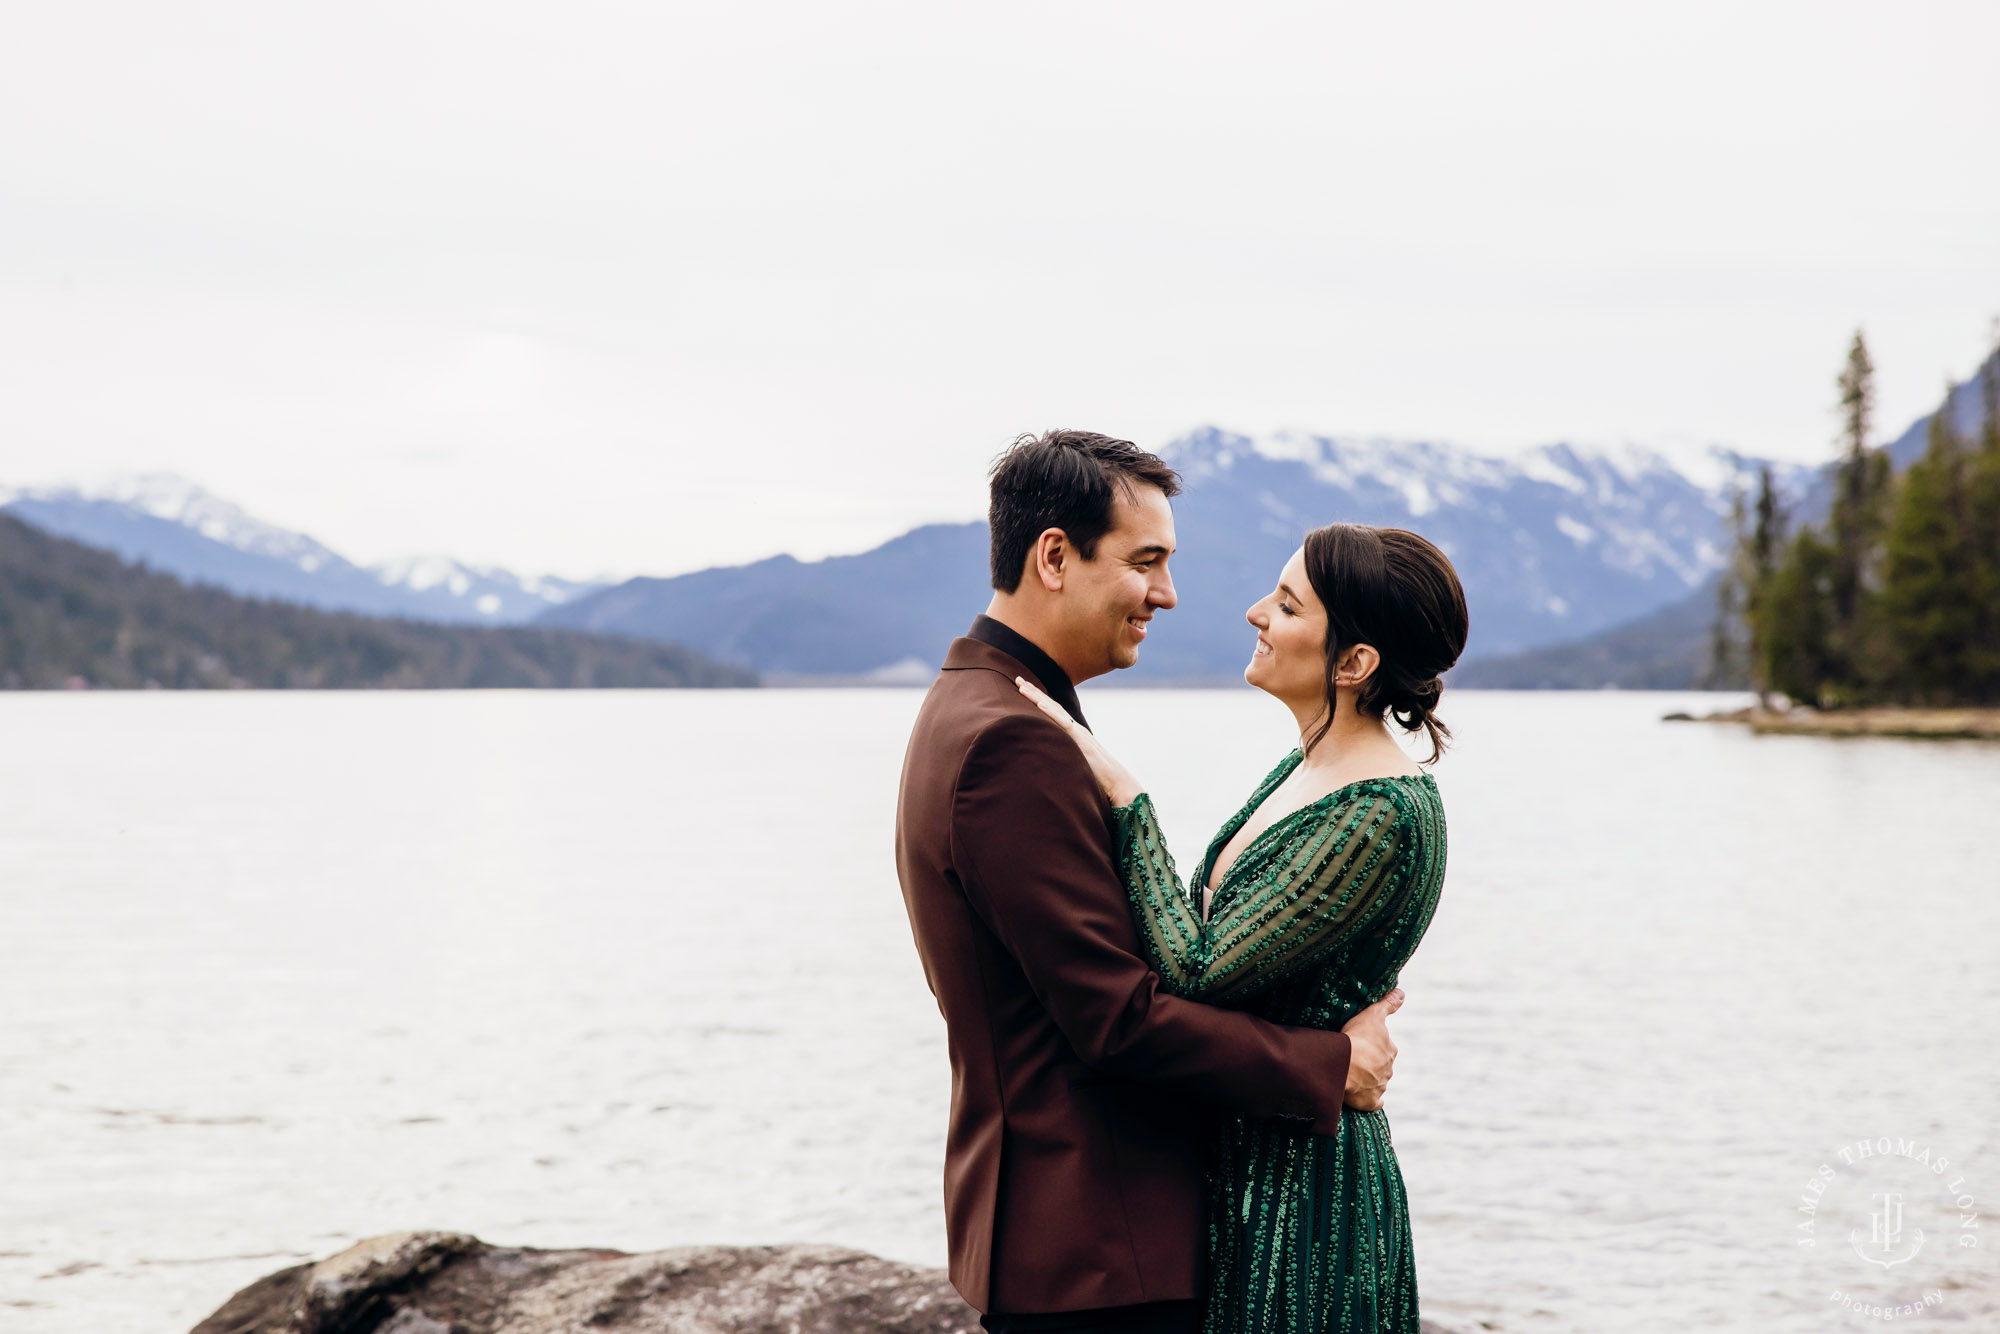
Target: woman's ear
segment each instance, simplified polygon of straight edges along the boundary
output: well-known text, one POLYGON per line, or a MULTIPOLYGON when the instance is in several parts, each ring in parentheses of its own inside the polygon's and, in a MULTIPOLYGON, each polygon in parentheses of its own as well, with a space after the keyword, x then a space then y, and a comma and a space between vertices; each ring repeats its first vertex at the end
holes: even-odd
POLYGON ((1371 677, 1380 664, 1380 656, 1370 644, 1355 644, 1345 649, 1338 659, 1335 680, 1336 686, 1358 687, 1371 677))

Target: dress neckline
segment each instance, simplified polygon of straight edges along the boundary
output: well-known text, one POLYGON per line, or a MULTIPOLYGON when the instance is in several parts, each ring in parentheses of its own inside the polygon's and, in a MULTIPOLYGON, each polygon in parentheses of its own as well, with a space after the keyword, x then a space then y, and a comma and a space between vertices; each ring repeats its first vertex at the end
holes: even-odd
POLYGON ((1303 762, 1303 752, 1295 746, 1253 792, 1248 801, 1228 820, 1211 841, 1198 868, 1199 874, 1195 884, 1197 892, 1206 894, 1210 913, 1240 865, 1276 831, 1290 823, 1297 817, 1316 810, 1351 790, 1364 784, 1399 781, 1424 783, 1435 787, 1434 777, 1429 773, 1381 775, 1352 780, 1278 817, 1252 838, 1223 871, 1211 893, 1209 885, 1214 859, 1276 788, 1303 762))

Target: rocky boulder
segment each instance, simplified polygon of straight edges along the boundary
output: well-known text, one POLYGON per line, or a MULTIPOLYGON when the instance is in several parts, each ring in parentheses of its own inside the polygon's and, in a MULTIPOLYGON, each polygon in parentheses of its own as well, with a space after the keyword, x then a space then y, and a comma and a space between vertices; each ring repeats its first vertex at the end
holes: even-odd
MULTIPOLYGON (((414 1232, 371 1238, 327 1259, 277 1271, 246 1287, 200 1324, 191 1334, 591 1334, 597 1330, 634 1334, 982 1334, 977 1315, 957 1296, 941 1270, 919 1268, 832 1246, 692 1247, 637 1254, 605 1249, 555 1250, 497 1247, 460 1233, 414 1232)), ((1421 1334, 1459 1334, 1426 1319, 1421 1334)))
POLYGON ((275 1272, 242 1289, 191 1334, 567 1334, 593 1331, 670 1334, 976 1334, 978 1317, 954 1292, 941 1271, 917 1268, 846 1249, 825 1246, 693 1247, 638 1254, 607 1250, 542 1250, 493 1246, 461 1233, 417 1232, 368 1239, 328 1259, 275 1272))

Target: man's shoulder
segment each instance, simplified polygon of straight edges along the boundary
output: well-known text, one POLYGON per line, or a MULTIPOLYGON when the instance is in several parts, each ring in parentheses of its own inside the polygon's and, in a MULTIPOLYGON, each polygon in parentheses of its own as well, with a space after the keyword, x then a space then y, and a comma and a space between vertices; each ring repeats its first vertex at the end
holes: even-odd
POLYGON ((968 667, 942 671, 920 710, 917 732, 928 744, 968 750, 975 748, 984 750, 1051 736, 1065 740, 1060 729, 1022 694, 1011 677, 996 668, 968 667))

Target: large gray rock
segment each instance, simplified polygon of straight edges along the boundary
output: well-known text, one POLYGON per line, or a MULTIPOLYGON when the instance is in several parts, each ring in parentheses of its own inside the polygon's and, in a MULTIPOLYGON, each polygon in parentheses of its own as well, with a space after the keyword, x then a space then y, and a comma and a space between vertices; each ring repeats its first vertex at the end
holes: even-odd
POLYGON ((192 1334, 595 1334, 599 1331, 670 1334, 973 1334, 978 1316, 954 1293, 942 1272, 899 1264, 859 1252, 827 1246, 691 1247, 635 1255, 611 1250, 541 1250, 490 1246, 468 1235, 428 1232, 372 1238, 326 1260, 277 1271, 243 1289, 197 1327, 192 1334))
MULTIPOLYGON (((831 1246, 693 1247, 638 1254, 607 1250, 544 1250, 496 1247, 459 1233, 415 1232, 372 1238, 327 1259, 274 1272, 237 1293, 191 1334, 596 1334, 603 1330, 634 1334, 977 1334, 977 1315, 958 1297, 940 1270, 918 1268, 831 1246)), ((1422 1334, 1456 1334, 1426 1319, 1422 1334)))

